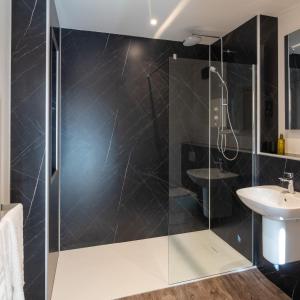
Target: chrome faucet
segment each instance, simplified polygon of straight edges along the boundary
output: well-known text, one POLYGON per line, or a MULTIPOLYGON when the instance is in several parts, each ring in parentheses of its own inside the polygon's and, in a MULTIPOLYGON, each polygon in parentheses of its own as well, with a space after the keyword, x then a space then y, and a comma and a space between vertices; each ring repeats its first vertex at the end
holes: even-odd
POLYGON ((279 179, 283 184, 283 182, 287 182, 288 184, 288 192, 292 194, 296 193, 295 192, 294 187, 294 182, 293 177, 294 179, 294 175, 293 173, 285 172, 284 173, 284 174, 283 178, 279 178, 279 179))

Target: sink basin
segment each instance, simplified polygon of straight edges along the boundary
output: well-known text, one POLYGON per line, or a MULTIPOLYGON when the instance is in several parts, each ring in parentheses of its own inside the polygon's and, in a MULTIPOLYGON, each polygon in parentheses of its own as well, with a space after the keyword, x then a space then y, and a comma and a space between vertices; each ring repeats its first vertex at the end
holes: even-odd
POLYGON ((263 255, 267 260, 273 264, 280 265, 300 260, 300 240, 299 236, 300 228, 300 193, 290 194, 287 189, 277 186, 259 186, 255 187, 244 188, 237 191, 237 194, 243 203, 251 209, 262 216, 262 241, 263 255))
POLYGON ((283 220, 300 219, 300 193, 291 194, 285 189, 281 187, 277 186, 259 186, 255 187, 251 187, 237 190, 237 194, 244 204, 257 213, 264 216, 274 219, 283 220))
MULTIPOLYGON (((199 185, 206 185, 209 179, 209 169, 207 168, 202 168, 198 169, 193 169, 187 170, 187 173, 189 177, 190 177, 192 181, 199 185)), ((218 180, 232 179, 238 177, 239 175, 234 173, 225 171, 221 172, 221 170, 217 168, 211 168, 210 171, 210 177, 211 181, 218 180)))

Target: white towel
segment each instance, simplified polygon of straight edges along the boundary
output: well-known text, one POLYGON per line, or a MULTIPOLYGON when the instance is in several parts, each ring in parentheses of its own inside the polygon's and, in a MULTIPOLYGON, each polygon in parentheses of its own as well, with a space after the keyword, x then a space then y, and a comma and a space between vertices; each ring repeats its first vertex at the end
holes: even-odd
POLYGON ((2 219, 0 222, 0 278, 5 279, 0 284, 1 289, 3 287, 3 291, 4 298, 0 298, 2 300, 25 300, 23 288, 24 284, 24 270, 23 266, 24 262, 23 249, 23 209, 21 203, 8 212, 2 219))
POLYGON ((9 234, 10 229, 8 228, 10 227, 8 223, 0 221, 0 300, 11 300, 12 298, 12 286, 11 282, 10 265, 10 258, 9 254, 11 245, 10 243, 7 243, 7 237, 9 234))

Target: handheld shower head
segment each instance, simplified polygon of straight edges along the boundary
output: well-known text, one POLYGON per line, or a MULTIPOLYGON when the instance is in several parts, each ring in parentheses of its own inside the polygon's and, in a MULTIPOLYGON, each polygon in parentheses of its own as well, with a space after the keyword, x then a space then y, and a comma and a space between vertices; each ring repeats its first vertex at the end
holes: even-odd
POLYGON ((226 84, 223 78, 217 70, 216 67, 212 66, 208 69, 210 69, 210 72, 215 73, 219 78, 222 84, 225 85, 226 89, 227 88, 226 84))
POLYGON ((213 66, 211 66, 210 69, 211 72, 216 73, 217 73, 217 71, 215 67, 213 66))
POLYGON ((222 94, 221 109, 222 113, 221 114, 221 128, 218 128, 217 147, 219 151, 226 160, 231 161, 235 160, 237 157, 239 153, 239 144, 231 122, 228 105, 229 97, 229 93, 227 85, 223 78, 214 66, 210 66, 209 70, 217 75, 225 89, 226 93, 226 100, 225 102, 222 94), (227 134, 224 130, 224 117, 226 122, 228 119, 229 129, 233 136, 233 138, 236 144, 236 152, 234 156, 232 157, 228 157, 226 153, 226 146, 227 134), (225 113, 223 109, 223 108, 225 107, 225 113))

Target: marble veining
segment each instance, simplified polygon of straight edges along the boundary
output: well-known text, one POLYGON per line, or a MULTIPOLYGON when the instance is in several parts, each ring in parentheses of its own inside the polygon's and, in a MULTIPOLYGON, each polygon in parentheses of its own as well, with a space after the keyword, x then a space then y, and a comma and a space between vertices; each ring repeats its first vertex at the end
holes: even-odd
POLYGON ((45 152, 44 152, 40 166, 38 173, 38 177, 36 178, 36 182, 33 193, 31 203, 30 201, 30 205, 27 216, 25 218, 24 226, 26 226, 26 224, 31 213, 32 207, 34 203, 35 198, 38 184, 40 178, 41 172, 43 165, 45 156, 45 152))
POLYGON ((183 47, 181 43, 124 36, 105 33, 99 33, 64 29, 62 33, 62 219, 61 227, 62 249, 68 249, 155 237, 168 234, 168 143, 169 81, 169 59, 175 52, 179 57, 208 59, 208 46, 200 46, 189 48, 183 47))

